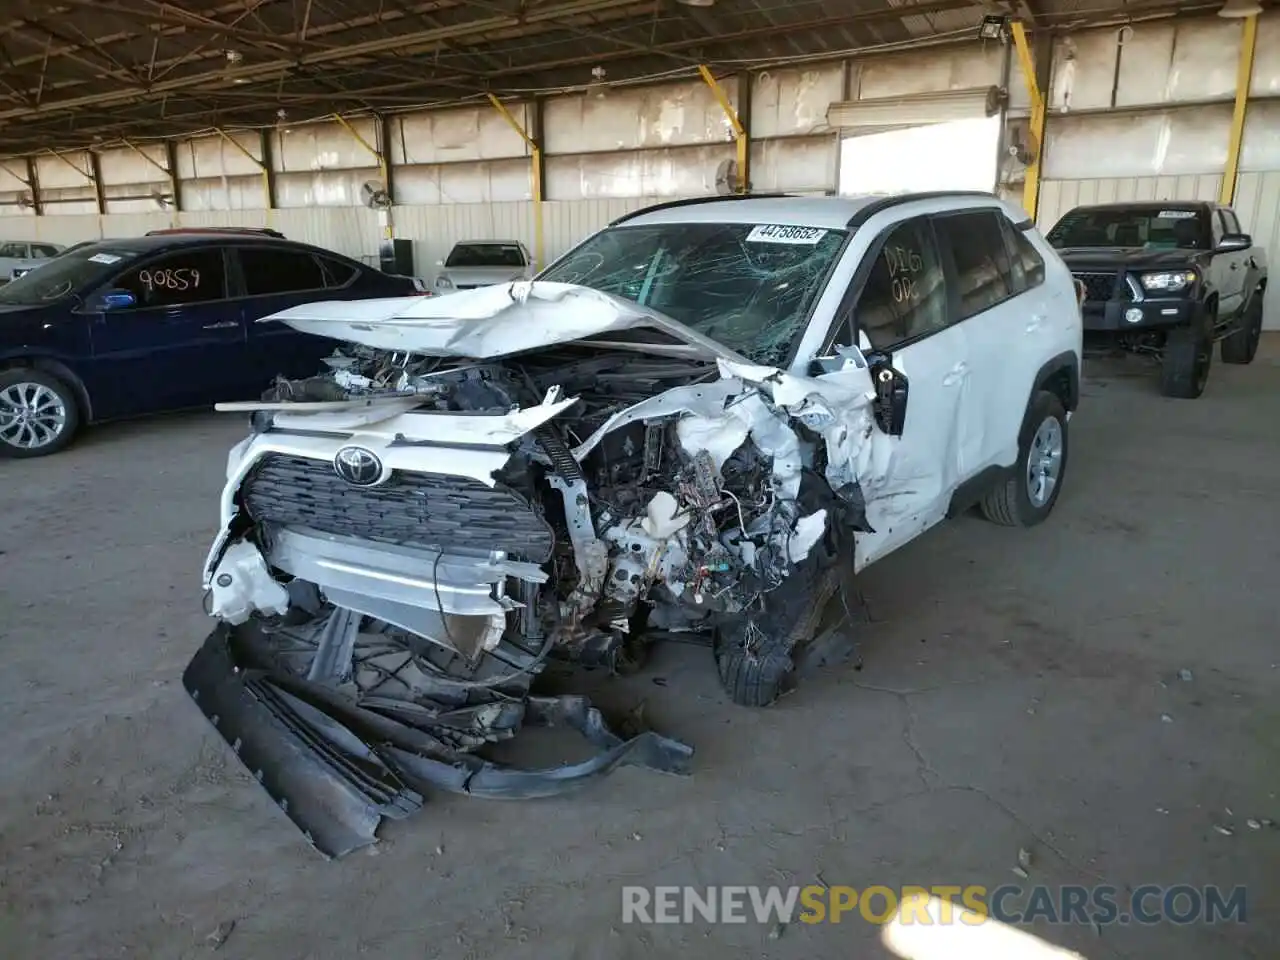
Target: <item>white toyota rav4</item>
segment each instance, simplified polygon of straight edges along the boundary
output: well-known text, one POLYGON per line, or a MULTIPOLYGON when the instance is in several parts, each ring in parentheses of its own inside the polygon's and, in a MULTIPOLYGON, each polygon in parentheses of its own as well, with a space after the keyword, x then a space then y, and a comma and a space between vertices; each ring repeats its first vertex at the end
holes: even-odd
MULTIPOLYGON (((842 574, 877 561, 947 517, 975 506, 995 522, 1026 527, 1046 518, 1060 493, 1068 456, 1068 418, 1078 403, 1082 324, 1072 275, 1028 220, 990 195, 941 193, 851 198, 760 196, 665 203, 620 218, 529 280, 434 297, 309 304, 265 319, 344 342, 314 379, 279 383, 260 403, 222 405, 251 413, 252 433, 231 452, 218 534, 204 570, 210 613, 221 621, 187 676, 198 701, 220 667, 256 665, 299 697, 300 682, 342 691, 343 701, 312 691, 309 705, 357 730, 347 711, 371 710, 450 745, 447 764, 468 768, 464 753, 515 728, 508 706, 534 703, 528 683, 549 655, 624 666, 653 634, 691 631, 711 638, 724 687, 739 704, 764 705, 782 693, 842 574), (465 709, 468 739, 449 738, 465 709)), ((228 708, 206 692, 201 703, 225 725, 228 708)), ((412 781, 402 749, 393 766, 412 781)))

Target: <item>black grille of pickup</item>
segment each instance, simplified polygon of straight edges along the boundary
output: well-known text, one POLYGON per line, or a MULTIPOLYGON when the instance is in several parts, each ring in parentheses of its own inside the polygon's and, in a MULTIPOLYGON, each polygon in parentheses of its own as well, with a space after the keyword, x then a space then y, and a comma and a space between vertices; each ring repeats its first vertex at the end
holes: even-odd
POLYGON ((1115 299, 1126 301, 1132 300, 1132 291, 1118 273, 1076 272, 1072 275, 1085 286, 1085 302, 1109 301, 1115 299))
POLYGON ((517 559, 540 563, 551 557, 555 535, 547 523, 520 494, 500 484, 492 488, 474 479, 443 474, 395 472, 386 483, 375 487, 354 487, 337 476, 329 462, 270 453, 252 468, 241 487, 242 504, 255 521, 308 527, 327 533, 402 545, 435 548, 465 547, 471 550, 500 550, 517 559))

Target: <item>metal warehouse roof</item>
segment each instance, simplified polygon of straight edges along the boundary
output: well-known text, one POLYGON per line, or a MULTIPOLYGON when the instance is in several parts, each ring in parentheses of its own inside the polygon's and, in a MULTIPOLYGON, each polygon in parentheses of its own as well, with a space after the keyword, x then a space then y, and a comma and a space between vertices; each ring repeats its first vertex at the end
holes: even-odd
POLYGON ((1041 28, 1065 28, 1115 18, 1214 8, 1221 3, 1165 0, 1031 0, 991 4, 970 0, 710 0, 517 0, 185 0, 5 0, 0 18, 0 141, 6 154, 93 144, 126 136, 174 136, 216 126, 271 125, 283 109, 296 119, 336 112, 384 111, 473 100, 487 93, 519 95, 596 83, 602 67, 606 83, 693 72, 699 62, 725 72, 765 61, 827 56, 972 35, 984 14, 1003 9, 1041 28))

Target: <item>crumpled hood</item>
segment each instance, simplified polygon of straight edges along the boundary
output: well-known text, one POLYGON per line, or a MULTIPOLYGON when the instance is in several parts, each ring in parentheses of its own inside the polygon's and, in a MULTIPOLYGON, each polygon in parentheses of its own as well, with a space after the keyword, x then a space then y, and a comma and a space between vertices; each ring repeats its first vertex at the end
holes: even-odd
MULTIPOLYGON (((745 361, 744 357, 664 315, 627 300, 575 284, 523 281, 432 297, 418 296, 351 301, 325 301, 296 306, 263 318, 257 322, 281 321, 302 332, 351 342, 377 349, 409 352, 420 355, 488 360, 541 347, 647 327, 670 335, 706 358, 745 361)), ((653 352, 671 352, 670 345, 654 344, 653 352)), ((643 352, 645 344, 627 343, 643 352)))

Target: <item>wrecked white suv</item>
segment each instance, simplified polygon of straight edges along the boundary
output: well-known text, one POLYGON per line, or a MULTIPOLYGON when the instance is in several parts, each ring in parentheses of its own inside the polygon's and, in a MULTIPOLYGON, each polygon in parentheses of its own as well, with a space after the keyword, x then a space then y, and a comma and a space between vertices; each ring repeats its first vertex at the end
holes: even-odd
POLYGON ((624 667, 653 635, 694 632, 711 637, 722 683, 735 702, 762 706, 782 693, 842 575, 878 560, 948 516, 975 506, 997 523, 1027 526, 1045 519, 1060 493, 1068 452, 1068 419, 1078 400, 1082 324, 1071 274, 1027 219, 990 195, 952 193, 874 198, 750 197, 667 203, 626 216, 588 239, 533 279, 430 298, 313 303, 265 318, 346 343, 311 380, 280 382, 261 403, 222 405, 251 412, 252 433, 230 453, 219 532, 204 570, 208 608, 221 623, 187 671, 187 687, 249 766, 322 850, 334 854, 371 840, 379 817, 404 815, 428 786, 499 797, 544 795, 626 762, 681 772, 690 748, 649 732, 620 739, 582 698, 532 696, 529 683, 550 656, 624 667), (510 770, 476 753, 529 723, 570 723, 601 749, 589 762, 544 771, 510 770))

